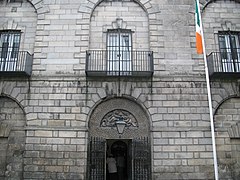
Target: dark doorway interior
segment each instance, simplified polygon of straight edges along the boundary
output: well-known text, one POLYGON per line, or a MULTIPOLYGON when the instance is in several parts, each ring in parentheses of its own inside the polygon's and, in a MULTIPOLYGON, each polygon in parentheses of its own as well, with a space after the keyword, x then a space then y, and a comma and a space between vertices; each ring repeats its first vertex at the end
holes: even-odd
MULTIPOLYGON (((116 180, 127 180, 131 179, 131 171, 132 167, 131 160, 131 140, 129 139, 125 139, 121 140, 117 139, 108 139, 107 142, 107 157, 110 157, 108 156, 113 155, 116 161, 117 167, 117 179, 113 179, 116 180)), ((108 166, 106 169, 107 178, 105 179, 110 180, 111 180, 109 177, 108 166)))
POLYGON ((98 137, 91 137, 89 142, 88 165, 88 179, 91 180, 101 179, 102 180, 151 180, 151 151, 149 139, 145 137, 141 138, 131 139, 105 139, 98 137), (115 157, 111 159, 111 163, 114 161, 115 166, 114 175, 112 171, 111 176, 114 176, 114 178, 109 179, 109 171, 113 170, 108 168, 114 166, 108 166, 110 157, 109 159, 110 153, 115 157), (118 160, 118 165, 122 163, 122 170, 119 166, 117 174, 117 168, 116 166, 118 160))

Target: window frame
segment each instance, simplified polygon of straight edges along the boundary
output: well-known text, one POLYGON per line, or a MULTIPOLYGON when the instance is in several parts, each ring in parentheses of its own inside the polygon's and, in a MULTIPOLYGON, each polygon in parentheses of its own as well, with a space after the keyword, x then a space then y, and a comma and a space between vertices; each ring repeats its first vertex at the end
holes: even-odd
POLYGON ((3 30, 5 31, 0 31, 0 70, 3 71, 13 71, 16 69, 17 65, 17 61, 20 48, 21 38, 21 31, 17 30, 3 30))
POLYGON ((240 32, 234 31, 219 31, 218 36, 219 48, 220 56, 222 67, 223 72, 240 72, 240 32))
POLYGON ((132 71, 132 54, 133 48, 132 43, 133 45, 132 38, 132 34, 133 32, 129 29, 123 29, 117 28, 119 29, 108 29, 107 34, 106 44, 107 58, 107 74, 109 75, 118 76, 116 75, 122 76, 126 75, 131 75, 132 71), (110 36, 114 36, 116 37, 112 39, 115 41, 110 41, 110 36), (124 36, 126 38, 127 36, 128 40, 129 41, 124 41, 124 36))
POLYGON ((22 0, 7 0, 8 3, 22 3, 24 1, 22 0))

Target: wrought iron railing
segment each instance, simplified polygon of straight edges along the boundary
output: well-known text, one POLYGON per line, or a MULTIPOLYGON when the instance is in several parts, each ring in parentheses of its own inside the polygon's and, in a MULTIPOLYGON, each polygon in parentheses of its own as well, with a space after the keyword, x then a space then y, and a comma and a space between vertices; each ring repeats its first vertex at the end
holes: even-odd
POLYGON ((86 52, 86 75, 89 76, 136 76, 147 77, 152 76, 153 72, 153 52, 151 51, 123 51, 117 50, 119 51, 95 50, 90 50, 86 52))
POLYGON ((14 75, 14 73, 23 74, 30 76, 32 72, 32 69, 33 55, 26 51, 20 51, 16 52, 12 51, 0 51, 0 73, 3 74, 14 75))
POLYGON ((240 75, 240 49, 237 49, 233 52, 229 52, 225 51, 221 52, 213 52, 207 56, 207 62, 210 76, 215 76, 234 75, 240 75))

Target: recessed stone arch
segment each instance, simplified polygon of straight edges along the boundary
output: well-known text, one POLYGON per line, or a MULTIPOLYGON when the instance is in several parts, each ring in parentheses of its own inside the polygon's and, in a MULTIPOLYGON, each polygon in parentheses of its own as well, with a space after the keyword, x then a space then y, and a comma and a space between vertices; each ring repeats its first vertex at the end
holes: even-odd
MULTIPOLYGON (((16 120, 24 121, 24 122, 19 123, 23 125, 18 125, 15 123, 9 124, 12 126, 20 126, 24 127, 26 122, 25 122, 25 118, 26 112, 25 114, 24 108, 18 101, 10 96, 3 94, 1 94, 0 97, 1 106, 0 109, 3 108, 12 108, 13 107, 18 109, 20 110, 14 111, 4 111, 4 109, 3 109, 4 113, 9 113, 9 115, 12 115, 18 119, 16 120), (17 114, 21 114, 22 118, 17 118, 15 115, 17 114), (4 101, 5 102, 7 102, 6 106, 3 106, 4 101), (12 103, 12 107, 11 106, 12 103)), ((6 116, 6 119, 5 120, 10 120, 15 118, 11 118, 6 116)), ((4 121, 4 116, 0 121, 4 121)))
POLYGON ((107 115, 108 117, 110 113, 122 112, 132 120, 132 125, 131 123, 126 126, 123 133, 120 138, 131 139, 144 136, 149 137, 150 135, 151 126, 151 122, 149 114, 148 114, 146 109, 135 100, 131 99, 132 98, 120 97, 111 97, 113 98, 108 98, 100 102, 94 107, 90 113, 89 118, 88 126, 89 132, 89 136, 100 137, 102 137, 108 139, 118 139, 119 135, 116 126, 110 126, 102 125, 102 123, 106 117, 107 115))
POLYGON ((216 146, 218 161, 218 167, 219 173, 221 178, 229 177, 230 174, 233 179, 238 179, 240 172, 239 168, 240 164, 239 158, 240 136, 240 113, 239 115, 240 107, 240 97, 233 96, 226 99, 219 106, 214 116, 215 132, 216 137, 217 141, 216 142, 216 146))
MULTIPOLYGON (((144 10, 147 15, 149 19, 148 29, 155 29, 150 27, 157 25, 155 24, 161 24, 161 21, 158 21, 157 18, 158 18, 157 14, 160 13, 160 8, 159 3, 156 2, 151 0, 134 0, 132 1, 136 3, 144 10)), ((92 14, 97 6, 103 2, 105 0, 86 0, 85 3, 81 3, 79 6, 78 11, 80 15, 80 16, 84 17, 80 20, 80 18, 77 22, 77 25, 83 25, 90 24, 92 14)), ((89 34, 90 32, 90 26, 86 27, 85 26, 85 31, 84 33, 78 32, 77 31, 76 36, 82 36, 79 38, 83 39, 87 39, 85 46, 81 46, 81 51, 82 55, 87 50, 89 50, 90 44, 89 34)), ((153 35, 154 33, 149 34, 149 39, 154 38, 153 35)))
POLYGON ((11 99, 17 103, 22 109, 24 109, 24 105, 21 103, 23 103, 25 99, 24 97, 26 97, 21 93, 28 93, 29 88, 27 83, 23 89, 23 87, 21 88, 17 87, 17 82, 1 82, 0 85, 0 97, 2 96, 7 97, 11 99))
POLYGON ((224 132, 222 131, 228 132, 226 131, 230 132, 232 128, 237 127, 240 122, 240 117, 239 113, 240 107, 240 97, 238 96, 229 96, 221 101, 217 107, 215 112, 214 113, 214 120, 216 131, 219 131, 224 132))
POLYGON ((12 179, 22 179, 23 175, 23 156, 25 148, 25 143, 26 139, 25 134, 26 118, 25 113, 21 105, 17 101, 10 97, 1 94, 0 97, 0 147, 1 145, 0 154, 1 154, 0 159, 0 164, 1 170, 3 169, 5 170, 0 172, 0 178, 6 177, 12 179))
POLYGON ((0 21, 0 30, 4 30, 9 31, 16 30, 21 31, 20 46, 20 51, 27 51, 31 54, 33 54, 34 50, 35 41, 37 28, 39 28, 38 24, 38 20, 44 19, 47 7, 46 8, 42 1, 38 0, 39 1, 28 0, 24 0, 21 5, 15 5, 15 3, 11 3, 5 6, 1 6, 1 11, 3 14, 3 16, 0 21), (27 16, 31 18, 26 18, 23 22, 22 18, 27 16), (18 16, 15 15, 17 12, 18 16))
MULTIPOLYGON (((87 2, 80 5, 79 9, 79 13, 83 13, 86 14, 86 18, 90 19, 91 16, 96 7, 105 0, 87 0, 87 2)), ((152 0, 133 0, 133 2, 135 2, 139 4, 144 10, 145 11, 149 14, 149 13, 153 14, 154 13, 159 12, 158 4, 154 4, 150 1, 152 0)))
POLYGON ((218 102, 213 108, 215 109, 214 114, 215 115, 218 113, 218 109, 227 101, 232 98, 240 98, 239 96, 235 95, 228 95, 230 96, 222 97, 221 101, 218 102))
MULTIPOLYGON (((201 1, 203 5, 202 11, 203 10, 208 6, 208 5, 217 1, 219 0, 201 0, 201 1)), ((234 1, 237 3, 240 3, 240 0, 231 0, 234 1)))
POLYGON ((240 97, 239 94, 240 93, 239 90, 238 83, 234 82, 230 82, 220 83, 220 84, 216 82, 211 84, 213 90, 215 88, 221 87, 221 89, 217 91, 212 91, 212 98, 213 104, 214 114, 216 114, 219 107, 226 101, 231 98, 240 97))
POLYGON ((32 5, 35 9, 38 15, 42 15, 49 12, 50 11, 48 5, 47 7, 44 3, 44 0, 27 0, 28 2, 32 4, 32 5))
MULTIPOLYGON (((92 50, 99 50, 99 49, 103 50, 107 47, 109 42, 105 41, 109 38, 108 34, 109 30, 117 29, 121 29, 128 30, 129 36, 131 46, 133 50, 138 50, 149 51, 150 42, 149 41, 149 18, 148 14, 139 4, 134 1, 123 1, 122 3, 116 2, 102 1, 91 13, 90 19, 89 44, 89 49, 92 50), (118 24, 118 26, 115 25, 118 24)), ((115 39, 111 41, 115 43, 115 39)), ((115 33, 114 37, 116 35, 116 31, 115 33)))

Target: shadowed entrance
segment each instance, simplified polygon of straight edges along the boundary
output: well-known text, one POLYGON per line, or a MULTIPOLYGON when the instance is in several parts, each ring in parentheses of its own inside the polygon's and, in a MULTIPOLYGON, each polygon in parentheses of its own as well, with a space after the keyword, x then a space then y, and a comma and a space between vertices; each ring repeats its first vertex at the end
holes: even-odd
POLYGON ((89 126, 89 133, 88 158, 88 180, 109 180, 108 176, 107 157, 111 154, 114 156, 118 167, 117 166, 119 180, 151 180, 151 154, 150 141, 149 118, 146 112, 136 101, 125 98, 111 98, 105 100, 97 105, 90 115, 89 126), (124 129, 120 132, 117 126, 118 125, 118 121, 124 122, 124 129))

